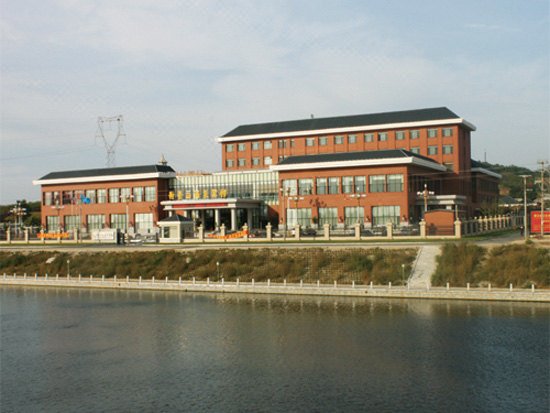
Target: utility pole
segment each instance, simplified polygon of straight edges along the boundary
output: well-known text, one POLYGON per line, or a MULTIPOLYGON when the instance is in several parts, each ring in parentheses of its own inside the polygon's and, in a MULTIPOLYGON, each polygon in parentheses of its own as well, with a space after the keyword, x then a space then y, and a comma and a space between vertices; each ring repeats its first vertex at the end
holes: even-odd
POLYGON ((545 165, 545 161, 540 159, 537 163, 541 165, 541 182, 540 180, 541 188, 541 219, 540 226, 541 224, 540 231, 541 237, 545 236, 544 235, 544 181, 545 165))
POLYGON ((520 175, 521 178, 523 178, 524 190, 524 194, 523 198, 524 202, 524 218, 523 223, 524 231, 524 238, 526 242, 528 238, 527 211, 527 178, 531 177, 529 176, 531 175, 520 175))
POLYGON ((124 132, 123 125, 123 118, 122 114, 117 116, 109 117, 98 117, 98 128, 96 134, 96 139, 101 139, 105 147, 106 151, 106 167, 115 167, 115 148, 120 138, 126 136, 124 132), (109 143, 105 135, 105 124, 109 125, 108 126, 108 130, 110 130, 113 122, 117 122, 117 133, 112 143, 109 143))

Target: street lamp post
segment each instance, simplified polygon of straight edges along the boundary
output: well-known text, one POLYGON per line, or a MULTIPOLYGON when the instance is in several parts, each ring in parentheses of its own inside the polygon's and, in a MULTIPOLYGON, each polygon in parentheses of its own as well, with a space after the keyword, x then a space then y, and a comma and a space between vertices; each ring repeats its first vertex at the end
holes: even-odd
POLYGON ((289 208, 289 202, 290 188, 286 188, 286 189, 283 187, 279 188, 283 198, 282 200, 283 210, 283 237, 286 242, 287 230, 287 211, 289 208), (286 196, 286 208, 285 205, 285 194, 286 196))
POLYGON ((298 224, 298 210, 297 205, 298 207, 298 201, 303 200, 304 200, 304 197, 295 196, 288 198, 294 202, 295 209, 296 213, 296 221, 298 224))
POLYGON ((56 200, 54 206, 52 206, 52 209, 55 209, 57 212, 58 223, 57 228, 57 232, 61 232, 60 214, 60 210, 64 208, 64 206, 59 204, 59 200, 56 200))
POLYGON ((524 202, 524 218, 523 227, 524 239, 526 240, 528 239, 528 235, 527 214, 527 178, 531 177, 529 175, 520 175, 521 178, 523 178, 524 188, 524 194, 523 198, 524 202))
POLYGON ((121 196, 121 200, 126 203, 125 204, 126 221, 125 224, 125 239, 128 240, 129 238, 129 204, 133 198, 133 195, 129 195, 121 196))
POLYGON ((27 209, 26 208, 22 208, 21 205, 20 201, 17 201, 17 205, 9 211, 14 215, 14 221, 16 233, 19 234, 19 231, 22 226, 23 222, 22 218, 26 213, 27 209))
POLYGON ((436 193, 428 190, 427 184, 424 184, 424 188, 423 191, 416 192, 418 196, 422 196, 424 201, 424 217, 428 209, 428 200, 429 196, 433 195, 436 193))
POLYGON ((357 215, 357 223, 360 224, 359 217, 359 210, 361 206, 360 203, 362 198, 366 198, 366 194, 360 194, 356 193, 350 195, 350 198, 358 200, 357 201, 358 208, 357 215))

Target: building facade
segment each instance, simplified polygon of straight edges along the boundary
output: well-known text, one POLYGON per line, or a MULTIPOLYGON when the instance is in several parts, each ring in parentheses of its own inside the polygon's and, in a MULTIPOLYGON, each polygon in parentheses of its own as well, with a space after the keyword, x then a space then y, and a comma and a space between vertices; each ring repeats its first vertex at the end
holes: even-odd
POLYGON ((152 230, 160 219, 177 213, 210 230, 218 229, 223 223, 227 229, 237 230, 246 223, 251 228, 263 228, 269 221, 274 227, 285 228, 299 224, 305 227, 320 227, 325 224, 340 229, 358 223, 370 227, 382 226, 389 222, 401 226, 419 222, 427 209, 451 209, 457 218, 474 216, 498 198, 499 175, 483 168, 471 160, 471 134, 476 127, 445 107, 395 112, 277 122, 239 126, 219 138, 222 154, 222 172, 177 174, 167 165, 60 172, 49 174, 34 182, 42 186, 43 207, 42 214, 43 225, 49 230, 74 227, 79 224, 89 228, 101 227, 130 228, 134 231, 152 230))
POLYGON ((95 229, 114 228, 131 233, 149 234, 155 231, 156 223, 166 215, 161 206, 161 201, 168 198, 168 181, 175 177, 175 170, 164 164, 152 165, 56 172, 50 173, 33 182, 36 185, 41 185, 41 197, 42 201, 41 216, 42 227, 49 232, 60 232, 78 229, 84 232, 89 232, 95 229))

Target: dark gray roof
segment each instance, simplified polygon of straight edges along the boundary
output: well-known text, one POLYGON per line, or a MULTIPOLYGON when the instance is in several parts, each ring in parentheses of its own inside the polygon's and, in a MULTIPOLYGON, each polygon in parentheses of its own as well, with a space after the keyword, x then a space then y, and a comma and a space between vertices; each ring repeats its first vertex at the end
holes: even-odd
POLYGON ((224 137, 243 136, 261 134, 293 132, 313 130, 365 126, 382 124, 412 122, 449 119, 459 119, 460 117, 446 107, 439 107, 437 108, 430 108, 381 113, 345 116, 324 118, 314 118, 299 120, 264 123, 259 124, 241 125, 222 136, 224 137))
POLYGON ((185 217, 181 215, 175 214, 173 214, 173 215, 163 219, 160 221, 158 222, 193 222, 193 219, 185 217))
POLYGON ((94 169, 67 171, 52 172, 39 179, 42 180, 75 178, 102 176, 121 175, 155 173, 163 173, 176 172, 170 166, 157 164, 155 165, 129 166, 125 167, 119 167, 94 169))
POLYGON ((404 158, 413 157, 437 164, 437 162, 430 158, 420 155, 411 152, 403 149, 396 149, 392 150, 367 151, 355 152, 329 153, 325 154, 307 155, 293 156, 286 158, 279 163, 279 165, 287 165, 309 163, 334 162, 364 160, 371 160, 391 158, 404 158))

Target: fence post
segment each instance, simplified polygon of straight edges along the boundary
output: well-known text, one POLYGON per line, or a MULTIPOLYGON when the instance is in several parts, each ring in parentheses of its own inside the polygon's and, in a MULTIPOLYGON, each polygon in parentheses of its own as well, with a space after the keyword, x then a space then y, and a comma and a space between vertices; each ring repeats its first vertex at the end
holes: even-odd
POLYGON ((240 284, 240 278, 237 278, 236 281, 236 285, 239 286, 240 284))
POLYGON ((392 286, 391 282, 388 282, 388 289, 391 289, 392 287, 392 286))
POLYGON ((303 285, 303 281, 301 278, 300 282, 300 286, 302 289, 303 285))
POLYGON ((200 225, 198 228, 198 238, 200 242, 204 242, 204 229, 203 225, 200 225))
POLYGON ((266 237, 268 241, 272 241, 272 226, 268 221, 268 224, 266 226, 266 237))
POLYGON ((139 276, 139 279, 138 284, 141 285, 142 281, 142 276, 139 276))
POLYGON ((251 281, 252 285, 253 287, 255 285, 255 281, 253 277, 251 281))
POLYGON ((462 238, 462 224, 460 220, 456 220, 454 223, 455 234, 455 238, 459 238, 458 239, 462 238))
POLYGON ((209 287, 210 283, 210 279, 211 278, 207 277, 207 284, 209 287))
POLYGON ((178 280, 178 285, 181 286, 182 279, 181 275, 178 280))
POLYGON ((509 285, 510 292, 514 291, 513 290, 513 285, 511 282, 509 285))
POLYGON ((117 279, 116 273, 113 278, 113 282, 116 283, 117 279))
POLYGON ((59 278, 59 274, 56 274, 56 282, 59 278))
POLYGON ((126 283, 129 284, 129 276, 126 276, 126 283))
POLYGON ((270 287, 270 279, 268 279, 267 282, 267 287, 270 287))
POLYGON ((471 290, 470 289, 470 283, 467 283, 467 291, 471 290))
POLYGON ((352 280, 352 288, 355 288, 355 282, 356 281, 352 280))
POLYGON ((287 285, 287 281, 285 278, 283 282, 284 286, 285 288, 287 285))
POLYGON ((535 291, 535 286, 533 283, 531 286, 531 292, 534 293, 535 291))
POLYGON ((491 291, 491 283, 489 283, 488 286, 488 291, 491 291))
POLYGON ((165 280, 165 284, 169 283, 168 282, 168 278, 166 275, 165 280))
POLYGON ((296 224, 295 227, 295 238, 296 240, 300 240, 301 235, 300 232, 300 227, 302 227, 298 224, 296 224))
POLYGON ((222 278, 221 281, 221 285, 224 286, 224 278, 222 278))
POLYGON ((192 277, 192 284, 195 285, 196 284, 196 280, 195 277, 192 277))
POLYGON ((28 278, 27 277, 27 273, 25 271, 23 278, 24 279, 28 278))
POLYGON ((356 240, 360 240, 361 238, 361 224, 357 223, 355 225, 355 238, 356 240))
POLYGON ((369 284, 370 289, 373 290, 373 283, 372 280, 369 284))
POLYGON ((447 282, 446 285, 446 290, 449 291, 450 287, 449 282, 447 282))
POLYGON ((37 280, 38 275, 39 274, 35 273, 35 280, 37 280))
POLYGON ((78 277, 78 281, 81 282, 81 274, 79 273, 78 277))
MULTIPOLYGON (((49 279, 48 278, 48 273, 46 273, 45 276, 45 280, 49 279)), ((5 277, 5 274, 4 275, 5 277)))
POLYGON ((419 224, 420 228, 420 237, 422 238, 426 238, 426 223, 424 219, 422 219, 419 224))
POLYGON ((386 223, 386 227, 387 237, 389 239, 393 239, 393 224, 391 222, 387 222, 389 223, 386 223))
POLYGON ((330 239, 330 226, 329 224, 325 224, 323 225, 324 235, 324 240, 329 241, 330 239))
POLYGON ((102 284, 105 280, 105 275, 102 275, 102 284))
POLYGON ((25 230, 24 236, 25 234, 25 243, 28 244, 29 244, 29 230, 27 227, 25 230))

